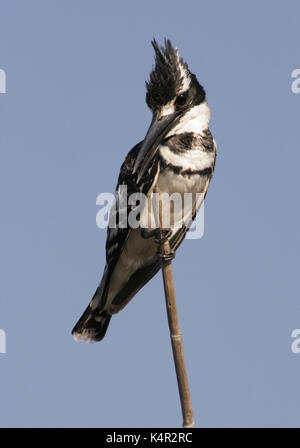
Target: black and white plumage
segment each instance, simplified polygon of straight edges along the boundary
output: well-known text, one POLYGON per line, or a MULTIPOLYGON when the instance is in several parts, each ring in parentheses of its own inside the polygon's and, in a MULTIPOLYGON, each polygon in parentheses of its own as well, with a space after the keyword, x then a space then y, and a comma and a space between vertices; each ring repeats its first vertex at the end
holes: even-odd
MULTIPOLYGON (((147 90, 146 101, 153 114, 153 119, 145 139, 134 147, 128 154, 121 168, 116 191, 116 202, 120 187, 126 185, 128 197, 131 193, 141 192, 150 197, 156 185, 160 193, 193 193, 195 198, 190 209, 186 211, 185 225, 171 226, 168 233, 171 248, 174 252, 182 241, 206 194, 214 170, 216 155, 216 145, 209 129, 210 110, 207 104, 205 91, 180 57, 177 50, 173 48, 170 41, 166 39, 164 48, 158 46, 155 39, 152 43, 155 51, 155 66, 146 85, 147 90), (200 200, 195 193, 201 193, 200 200)), ((141 228, 122 228, 118 225, 117 228, 108 228, 106 247, 106 264, 101 282, 88 306, 72 332, 75 340, 99 341, 104 337, 112 315, 122 309, 129 301, 157 272, 161 266, 161 259, 157 252, 157 243, 154 235, 141 228)), ((146 204, 139 216, 142 224, 146 204)), ((129 205, 126 211, 127 216, 132 209, 129 205)))

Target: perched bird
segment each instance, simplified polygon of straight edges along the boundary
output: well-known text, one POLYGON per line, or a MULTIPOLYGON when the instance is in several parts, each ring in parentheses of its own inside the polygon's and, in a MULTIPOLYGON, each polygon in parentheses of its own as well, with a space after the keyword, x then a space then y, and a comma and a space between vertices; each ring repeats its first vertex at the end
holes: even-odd
MULTIPOLYGON (((184 223, 179 226, 174 224, 176 219, 173 212, 173 220, 164 235, 168 240, 173 253, 181 243, 205 196, 215 167, 216 145, 209 128, 210 112, 206 99, 206 93, 194 74, 190 72, 187 66, 169 40, 165 40, 165 45, 161 48, 154 39, 152 43, 155 51, 155 66, 146 85, 146 103, 154 115, 145 139, 134 147, 128 154, 121 168, 116 189, 116 204, 120 199, 121 187, 126 186, 128 195, 140 192, 149 198, 154 190, 171 195, 175 193, 183 194, 190 193, 194 195, 192 205, 184 212, 184 223), (196 198, 195 193, 200 193, 196 198)), ((88 306, 72 332, 75 340, 100 341, 104 337, 112 315, 122 309, 130 300, 158 271, 163 263, 157 249, 156 232, 142 225, 136 228, 122 226, 118 224, 114 227, 108 226, 106 246, 106 264, 101 282, 88 306)), ((140 213, 141 223, 148 206, 146 201, 140 213)), ((126 214, 130 213, 132 206, 127 205, 126 214)))

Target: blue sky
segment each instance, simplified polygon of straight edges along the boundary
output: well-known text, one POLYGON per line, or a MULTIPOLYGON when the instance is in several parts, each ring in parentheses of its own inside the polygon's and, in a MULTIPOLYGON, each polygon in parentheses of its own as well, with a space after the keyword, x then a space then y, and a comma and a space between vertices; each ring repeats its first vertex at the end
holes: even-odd
POLYGON ((299 426, 300 374, 300 355, 292 352, 292 330, 300 328, 299 275, 299 136, 300 95, 291 92, 292 71, 300 67, 299 50, 299 2, 293 0, 254 2, 227 1, 103 2, 93 0, 0 1, 0 68, 6 72, 7 94, 0 94, 0 162, 1 240, 0 328, 6 332, 7 354, 0 354, 0 426, 45 427, 175 427, 181 424, 180 408, 168 332, 161 275, 152 280, 112 322, 105 339, 99 344, 76 344, 69 333, 94 292, 103 271, 106 232, 96 227, 96 198, 99 193, 114 190, 120 166, 130 148, 144 137, 152 116, 145 103, 145 83, 154 62, 150 39, 170 38, 206 89, 212 113, 211 130, 218 144, 217 165, 205 205, 205 233, 201 240, 186 240, 178 251, 174 264, 176 293, 196 422, 199 427, 266 426, 299 426))

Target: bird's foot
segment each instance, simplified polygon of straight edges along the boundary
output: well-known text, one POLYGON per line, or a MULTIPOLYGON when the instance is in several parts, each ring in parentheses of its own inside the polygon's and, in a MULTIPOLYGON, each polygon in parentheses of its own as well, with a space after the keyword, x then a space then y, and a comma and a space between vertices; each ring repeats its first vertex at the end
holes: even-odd
POLYGON ((171 262, 174 258, 175 257, 175 253, 170 247, 169 243, 169 239, 172 233, 172 229, 157 229, 157 233, 156 236, 155 241, 158 247, 157 254, 163 264, 164 263, 171 262))
POLYGON ((172 250, 171 250, 167 253, 161 252, 160 249, 157 253, 157 255, 163 264, 164 263, 170 262, 174 259, 175 255, 175 252, 172 250))
POLYGON ((170 237, 172 233, 172 230, 170 229, 156 229, 156 232, 155 237, 156 235, 155 242, 157 244, 161 244, 167 241, 170 237))

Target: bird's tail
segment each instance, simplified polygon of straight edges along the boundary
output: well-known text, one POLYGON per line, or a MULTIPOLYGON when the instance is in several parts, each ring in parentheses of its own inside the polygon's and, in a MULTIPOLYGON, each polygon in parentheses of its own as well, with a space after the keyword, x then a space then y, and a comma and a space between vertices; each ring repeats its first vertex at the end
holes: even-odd
POLYGON ((72 331, 73 336, 76 341, 83 340, 87 342, 99 341, 103 339, 105 335, 111 318, 111 314, 105 310, 103 302, 105 302, 104 297, 105 292, 106 280, 107 276, 105 271, 103 278, 92 299, 88 306, 81 317, 77 323, 74 327, 72 331))

